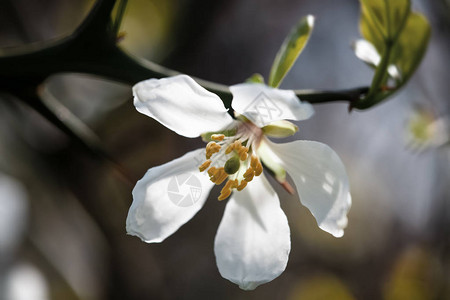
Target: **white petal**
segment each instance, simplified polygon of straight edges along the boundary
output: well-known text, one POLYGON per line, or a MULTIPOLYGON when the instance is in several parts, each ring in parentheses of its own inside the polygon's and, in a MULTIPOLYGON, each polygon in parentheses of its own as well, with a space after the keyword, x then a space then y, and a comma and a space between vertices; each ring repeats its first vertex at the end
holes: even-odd
POLYGON ((149 169, 142 179, 138 181, 133 191, 133 202, 128 213, 126 227, 128 234, 139 236, 144 242, 161 242, 193 217, 203 205, 207 198, 210 190, 214 184, 209 179, 207 175, 199 172, 198 167, 204 157, 204 149, 199 149, 188 153, 183 156, 163 165, 149 169))
POLYGON ((231 124, 234 121, 228 113, 219 97, 203 88, 187 75, 179 75, 177 76, 160 79, 152 79, 140 82, 133 87, 134 103, 137 110, 142 113, 153 118, 168 128, 183 136, 190 137, 197 137, 204 132, 221 130, 231 124))
MULTIPOLYGON (((375 47, 369 42, 365 40, 361 39, 354 42, 353 46, 356 56, 363 61, 373 67, 377 67, 381 60, 380 55, 375 47)), ((401 75, 397 67, 393 64, 389 65, 387 70, 390 76, 395 79, 401 79, 401 75)))
POLYGON ((399 69, 395 65, 391 64, 392 65, 389 65, 387 69, 388 73, 392 78, 396 79, 401 80, 401 74, 399 69))
POLYGON ((272 188, 265 177, 262 175, 253 179, 243 191, 233 193, 226 206, 223 218, 220 224, 215 240, 215 252, 218 269, 223 277, 239 285, 240 289, 249 290, 254 289, 261 284, 268 282, 279 276, 285 270, 290 250, 290 231, 286 217, 280 206, 278 196, 272 188))
POLYGON ((312 105, 306 102, 301 102, 292 90, 282 90, 269 87, 263 84, 251 83, 245 83, 229 87, 233 95, 232 106, 235 111, 243 115, 260 127, 267 125, 274 121, 287 119, 292 120, 304 120, 310 118, 314 112, 312 105))
POLYGON ((378 52, 374 46, 369 42, 365 40, 361 39, 356 41, 355 41, 353 45, 354 50, 357 57, 366 63, 374 67, 376 67, 379 63, 381 59, 381 58, 378 52))
POLYGON ((339 157, 331 148, 324 144, 310 141, 297 141, 281 144, 276 144, 269 141, 266 141, 269 146, 278 157, 282 166, 283 166, 294 181, 301 201, 311 212, 316 219, 320 228, 328 232, 336 237, 342 237, 347 223, 347 213, 351 205, 351 198, 349 190, 348 178, 343 164, 339 157))

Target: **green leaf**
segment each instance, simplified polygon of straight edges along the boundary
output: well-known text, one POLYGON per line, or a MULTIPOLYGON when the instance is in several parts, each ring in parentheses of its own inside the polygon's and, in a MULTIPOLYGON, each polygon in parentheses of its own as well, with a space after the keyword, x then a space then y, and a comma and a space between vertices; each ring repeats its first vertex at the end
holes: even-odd
POLYGON ((302 51, 308 40, 312 31, 314 23, 314 18, 311 14, 302 18, 291 31, 284 41, 274 60, 271 70, 268 84, 273 87, 278 87, 295 62, 299 55, 302 51))
POLYGON ((396 1, 388 0, 384 0, 388 14, 388 20, 389 38, 394 39, 399 33, 402 29, 405 24, 405 21, 408 17, 411 11, 411 5, 410 0, 394 0, 396 1))
POLYGON ((410 12, 410 0, 360 0, 361 4, 361 12, 360 31, 364 38, 372 43, 380 54, 384 52, 386 43, 392 43, 401 31, 410 12))
POLYGON ((412 75, 420 63, 425 53, 431 34, 431 28, 428 22, 424 16, 418 13, 411 13, 403 30, 399 38, 392 51, 393 52, 391 61, 400 71, 402 78, 402 82, 406 82, 412 75))
POLYGON ((383 12, 382 1, 360 0, 361 4, 360 30, 363 37, 374 45, 378 52, 382 53, 384 49, 384 41, 387 35, 387 30, 385 25, 384 16, 383 12))
MULTIPOLYGON (((374 46, 381 57, 376 69, 369 92, 366 97, 353 106, 362 109, 370 107, 380 102, 394 93, 403 86, 407 82, 414 72, 422 59, 427 47, 431 31, 428 21, 421 14, 415 13, 410 11, 410 0, 360 0, 362 4, 360 25, 362 36, 374 46), (390 83, 389 78, 395 79, 390 83)), ((368 51, 369 46, 363 49, 364 44, 359 41, 358 48, 354 49, 361 51, 356 55, 363 59, 372 58, 376 56, 368 51)))

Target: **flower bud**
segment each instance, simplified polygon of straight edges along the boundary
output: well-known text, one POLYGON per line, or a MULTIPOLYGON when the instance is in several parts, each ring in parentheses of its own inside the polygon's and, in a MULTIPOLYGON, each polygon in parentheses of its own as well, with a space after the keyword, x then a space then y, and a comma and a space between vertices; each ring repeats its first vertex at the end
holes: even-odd
POLYGON ((264 133, 265 134, 271 137, 280 138, 282 138, 294 135, 298 130, 298 127, 294 124, 288 121, 284 120, 279 120, 281 121, 276 121, 271 123, 271 124, 264 126, 262 129, 264 133))

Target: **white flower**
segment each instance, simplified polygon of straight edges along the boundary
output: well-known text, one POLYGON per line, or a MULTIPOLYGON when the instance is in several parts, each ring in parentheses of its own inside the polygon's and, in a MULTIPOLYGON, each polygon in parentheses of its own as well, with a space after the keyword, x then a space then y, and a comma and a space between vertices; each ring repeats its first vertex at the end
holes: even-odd
POLYGON ((135 105, 138 111, 155 119, 168 128, 186 137, 202 137, 210 141, 205 149, 194 150, 166 164, 149 169, 133 190, 133 203, 129 211, 127 221, 127 233, 138 236, 145 242, 161 242, 194 216, 203 205, 212 187, 227 180, 218 200, 229 198, 215 240, 215 252, 218 269, 223 277, 239 285, 241 289, 250 290, 279 276, 285 270, 290 250, 290 231, 286 217, 280 206, 278 197, 262 172, 262 162, 284 186, 289 187, 285 179, 285 170, 292 177, 301 201, 311 212, 316 219, 320 228, 340 238, 347 223, 346 215, 351 205, 348 182, 344 166, 335 152, 326 145, 317 142, 300 141, 278 144, 271 142, 266 136, 285 136, 295 133, 297 126, 283 119, 302 120, 309 118, 314 112, 310 104, 300 102, 293 91, 273 89, 262 84, 248 83, 230 86, 233 97, 232 106, 237 116, 234 120, 228 113, 219 97, 207 91, 186 74, 158 80, 152 79, 138 83, 133 88, 135 105), (175 205, 167 188, 176 177, 178 183, 194 180, 198 187, 196 197, 188 197, 191 205, 175 205))

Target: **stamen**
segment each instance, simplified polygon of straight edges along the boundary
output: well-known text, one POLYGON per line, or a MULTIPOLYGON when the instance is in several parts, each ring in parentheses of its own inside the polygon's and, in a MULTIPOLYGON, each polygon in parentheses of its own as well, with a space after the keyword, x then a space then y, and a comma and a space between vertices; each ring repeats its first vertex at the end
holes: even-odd
POLYGON ((224 168, 219 168, 218 170, 218 174, 214 177, 216 178, 215 183, 216 185, 220 185, 222 183, 228 178, 228 174, 224 171, 224 168))
POLYGON ((245 173, 244 172, 243 176, 245 180, 245 181, 250 182, 253 178, 255 173, 252 167, 249 167, 245 173))
POLYGON ((238 184, 239 183, 237 179, 236 179, 234 180, 233 181, 233 182, 231 186, 233 188, 237 188, 238 184))
POLYGON ((239 157, 241 161, 245 161, 248 157, 248 154, 245 152, 241 152, 239 157))
POLYGON ((252 167, 249 167, 243 175, 243 177, 247 177, 254 173, 254 171, 252 167))
POLYGON ((256 166, 258 159, 255 155, 252 155, 251 158, 251 163, 250 163, 252 168, 256 168, 256 166))
POLYGON ((221 174, 221 168, 217 169, 213 169, 215 170, 210 175, 210 179, 214 184, 217 181, 221 174))
POLYGON ((212 136, 211 134, 211 139, 215 141, 223 141, 225 137, 225 135, 223 134, 213 134, 212 136))
POLYGON ((255 172, 255 176, 259 176, 262 173, 263 169, 262 165, 258 158, 256 156, 252 155, 251 158, 251 162, 250 164, 252 168, 253 168, 255 172))
POLYGON ((214 183, 216 183, 219 178, 222 174, 221 170, 219 169, 221 168, 217 169, 214 173, 210 178, 210 180, 214 183))
POLYGON ((211 160, 209 160, 205 161, 199 168, 199 171, 202 172, 206 170, 211 164, 211 160))
POLYGON ((263 170, 262 164, 258 161, 259 163, 256 168, 255 171, 255 176, 257 176, 261 175, 261 174, 263 170))
POLYGON ((238 154, 239 156, 241 161, 245 161, 248 157, 248 154, 249 148, 243 146, 238 150, 238 154))
POLYGON ((209 159, 210 159, 213 154, 219 152, 221 148, 221 146, 215 142, 211 141, 213 142, 209 142, 206 147, 206 158, 209 159))
POLYGON ((218 200, 221 201, 227 198, 231 195, 231 189, 225 189, 225 188, 221 190, 221 194, 219 195, 218 200))
POLYGON ((231 144, 227 147, 227 148, 225 152, 225 154, 227 154, 231 153, 234 149, 234 143, 233 143, 231 144))
POLYGON ((244 181, 251 182, 254 176, 254 173, 251 173, 249 176, 244 178, 246 180, 244 181))
POLYGON ((243 153, 247 153, 249 150, 250 149, 244 146, 242 146, 238 151, 239 154, 243 153))
POLYGON ((217 169, 214 167, 212 167, 207 171, 209 176, 212 177, 215 173, 217 169))
POLYGON ((234 180, 228 180, 224 187, 222 189, 220 194, 218 198, 219 201, 221 201, 229 197, 231 193, 233 188, 237 188, 238 184, 238 180, 236 179, 234 180))
POLYGON ((225 185, 223 189, 231 189, 237 187, 237 180, 231 180, 229 179, 225 185))
POLYGON ((243 190, 246 186, 247 185, 247 181, 245 180, 244 180, 235 188, 239 191, 243 190))

